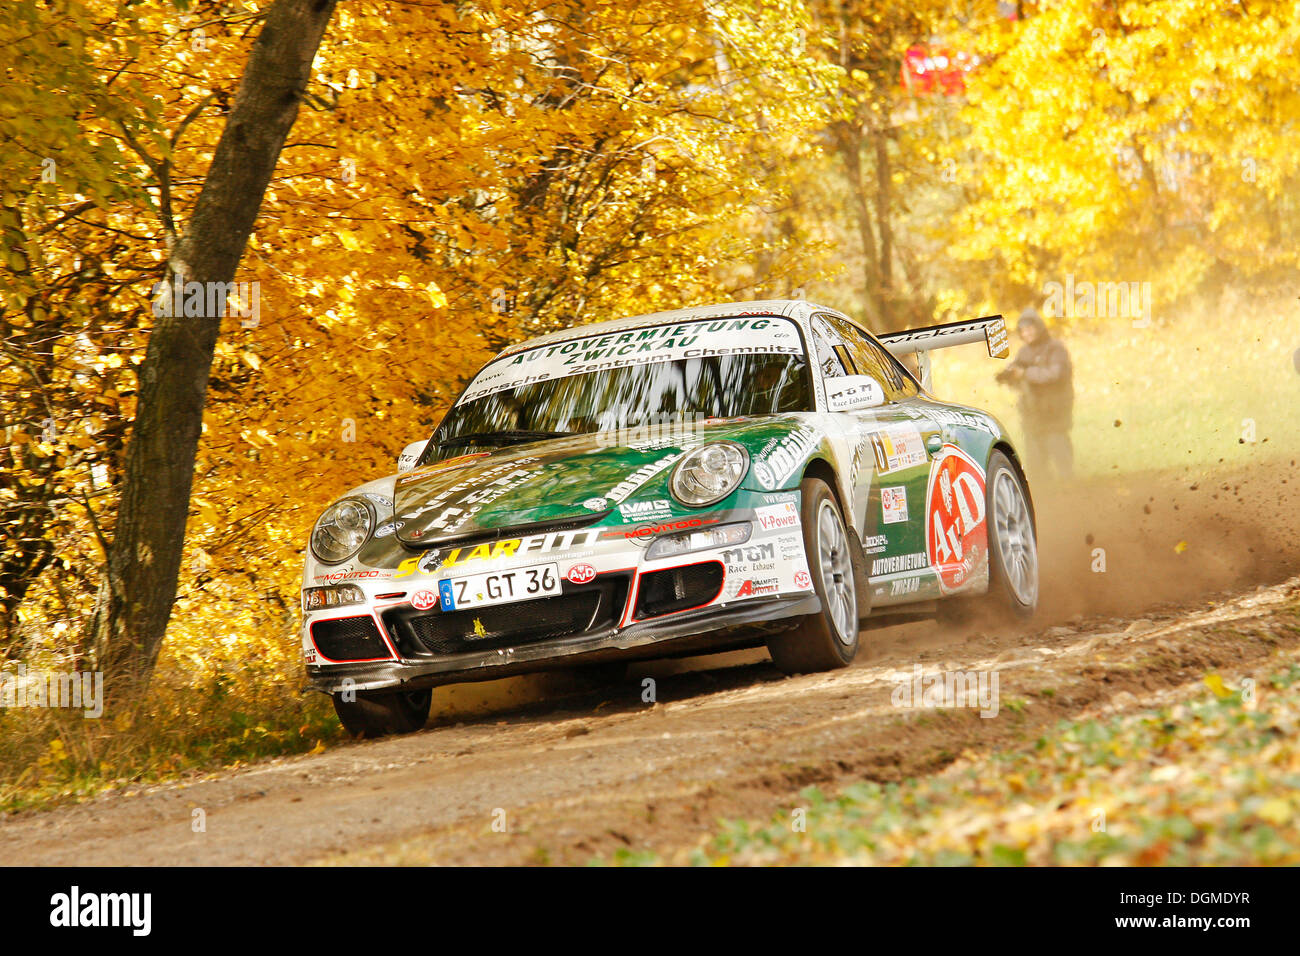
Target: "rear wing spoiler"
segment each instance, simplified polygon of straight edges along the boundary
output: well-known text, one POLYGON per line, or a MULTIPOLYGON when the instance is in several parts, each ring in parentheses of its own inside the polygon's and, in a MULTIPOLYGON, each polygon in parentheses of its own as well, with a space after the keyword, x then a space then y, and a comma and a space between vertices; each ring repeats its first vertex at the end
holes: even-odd
POLYGON ((977 319, 882 334, 876 337, 895 358, 916 353, 922 386, 927 390, 931 389, 931 367, 928 353, 933 350, 982 341, 986 344, 990 357, 1005 359, 1010 355, 1009 334, 1002 315, 998 314, 977 319))

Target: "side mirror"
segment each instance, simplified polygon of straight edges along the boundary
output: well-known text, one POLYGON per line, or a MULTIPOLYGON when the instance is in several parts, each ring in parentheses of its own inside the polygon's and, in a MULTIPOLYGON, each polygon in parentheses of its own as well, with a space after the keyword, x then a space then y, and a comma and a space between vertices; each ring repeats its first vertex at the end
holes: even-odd
POLYGON ((828 410, 841 412, 861 410, 878 407, 886 403, 883 388, 873 377, 864 375, 850 375, 826 380, 828 410))
POLYGON ((413 469, 427 447, 428 439, 408 444, 403 450, 398 459, 398 473, 405 472, 413 469))

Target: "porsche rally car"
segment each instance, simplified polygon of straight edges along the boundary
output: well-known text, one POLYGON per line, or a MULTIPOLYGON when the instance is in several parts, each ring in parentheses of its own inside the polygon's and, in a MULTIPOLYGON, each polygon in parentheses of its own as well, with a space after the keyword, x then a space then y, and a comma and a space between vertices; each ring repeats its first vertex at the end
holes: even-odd
POLYGON ((766 645, 776 666, 789 674, 849 665, 868 627, 983 601, 1022 617, 1033 613, 1039 592, 1034 510, 1017 454, 1002 425, 979 409, 936 400, 929 391, 929 351, 984 339, 991 355, 1006 356, 1006 330, 999 316, 876 337, 844 314, 800 300, 724 304, 608 321, 554 333, 507 348, 472 379, 428 440, 406 447, 395 474, 362 484, 330 504, 312 528, 304 570, 302 648, 310 684, 331 696, 344 727, 363 736, 418 730, 428 718, 434 686, 523 673, 766 645), (899 359, 915 354, 916 373, 899 359))

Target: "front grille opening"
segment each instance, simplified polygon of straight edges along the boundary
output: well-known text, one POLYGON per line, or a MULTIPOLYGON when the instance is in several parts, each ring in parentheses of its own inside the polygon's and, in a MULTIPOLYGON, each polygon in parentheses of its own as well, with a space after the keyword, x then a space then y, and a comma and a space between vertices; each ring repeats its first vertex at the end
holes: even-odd
POLYGON ((707 604, 716 598, 722 589, 725 570, 720 562, 711 561, 645 573, 641 576, 637 599, 636 620, 688 609, 707 604))
POLYGON ((627 574, 604 574, 583 586, 564 581, 561 595, 531 600, 456 611, 418 611, 409 607, 390 610, 382 616, 403 657, 422 657, 480 651, 491 651, 526 643, 555 639, 613 627, 621 616, 626 604, 630 581, 627 574))
POLYGON ((371 615, 366 615, 314 622, 311 627, 311 636, 320 654, 333 661, 353 661, 392 657, 371 615))

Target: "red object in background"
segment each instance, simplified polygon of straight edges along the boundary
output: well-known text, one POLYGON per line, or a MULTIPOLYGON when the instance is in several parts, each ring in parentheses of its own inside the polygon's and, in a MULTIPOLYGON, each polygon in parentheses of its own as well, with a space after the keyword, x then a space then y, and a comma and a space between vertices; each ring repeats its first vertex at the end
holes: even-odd
POLYGON ((962 95, 965 91, 964 77, 978 65, 978 57, 963 51, 953 52, 946 48, 939 49, 921 45, 913 45, 905 54, 902 66, 902 84, 911 92, 919 95, 937 93, 944 95, 962 95))

